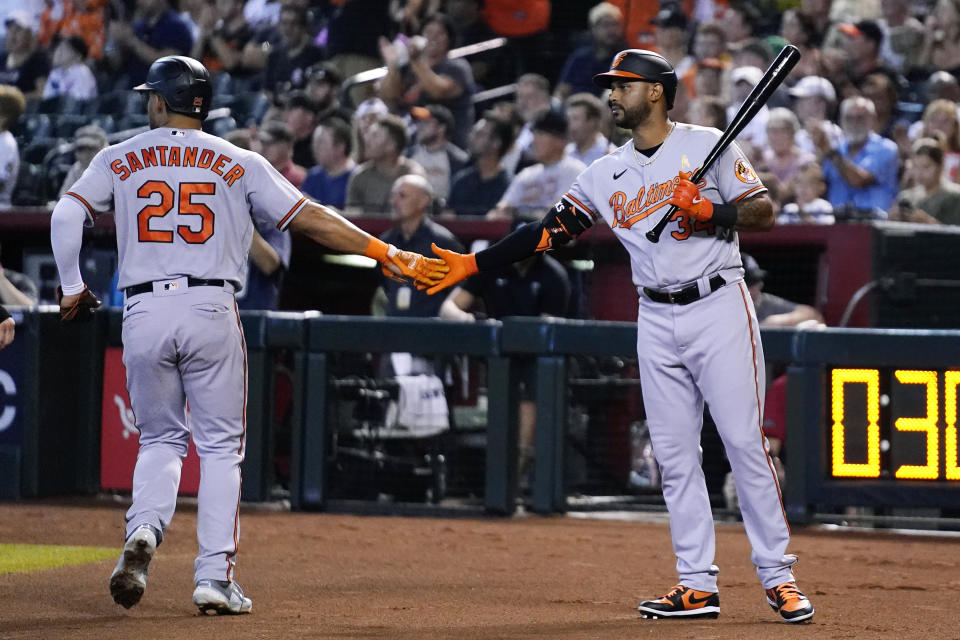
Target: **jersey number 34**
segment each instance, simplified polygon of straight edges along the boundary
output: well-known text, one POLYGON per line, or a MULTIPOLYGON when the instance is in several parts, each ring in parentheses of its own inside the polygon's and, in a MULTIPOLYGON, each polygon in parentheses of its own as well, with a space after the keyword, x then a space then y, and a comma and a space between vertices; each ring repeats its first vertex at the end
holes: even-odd
MULTIPOLYGON (((205 204, 193 201, 195 195, 215 195, 216 184, 211 182, 185 182, 179 184, 178 204, 177 211, 179 215, 195 215, 200 217, 201 222, 200 229, 195 231, 190 224, 179 224, 176 229, 178 235, 186 242, 192 244, 203 244, 214 234, 214 212, 205 204)), ((140 242, 173 243, 173 231, 152 229, 150 225, 152 218, 161 218, 168 215, 174 208, 174 190, 167 182, 152 180, 143 184, 137 191, 138 197, 148 199, 155 195, 160 195, 160 203, 146 206, 137 214, 138 228, 138 238, 140 242)))

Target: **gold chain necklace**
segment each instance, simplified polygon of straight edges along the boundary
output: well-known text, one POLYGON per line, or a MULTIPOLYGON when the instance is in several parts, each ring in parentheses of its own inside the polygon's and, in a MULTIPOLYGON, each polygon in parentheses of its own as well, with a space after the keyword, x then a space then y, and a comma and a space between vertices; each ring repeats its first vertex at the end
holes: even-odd
POLYGON ((672 121, 670 130, 661 143, 658 149, 650 158, 643 158, 632 141, 631 146, 633 148, 634 154, 637 161, 641 166, 645 166, 654 162, 662 151, 667 140, 675 129, 676 123, 672 121))

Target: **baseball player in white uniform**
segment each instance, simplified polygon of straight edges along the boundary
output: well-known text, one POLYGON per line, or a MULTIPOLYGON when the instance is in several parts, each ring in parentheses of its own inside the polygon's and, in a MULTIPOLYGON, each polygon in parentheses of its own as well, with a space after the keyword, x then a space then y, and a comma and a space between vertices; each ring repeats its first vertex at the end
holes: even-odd
POLYGON ((333 249, 375 257, 394 276, 405 276, 423 285, 437 281, 445 268, 440 261, 401 251, 366 234, 328 208, 309 201, 261 157, 201 131, 212 95, 207 69, 191 57, 171 56, 156 60, 138 91, 146 92, 151 130, 102 150, 53 210, 51 237, 62 285, 61 309, 65 318, 87 293, 78 265, 83 226, 113 204, 119 255, 119 288, 125 291, 122 332, 128 392, 141 438, 133 482, 133 502, 126 514, 126 542, 109 584, 114 601, 128 609, 139 601, 145 589, 148 566, 174 514, 182 462, 191 434, 201 461, 197 530, 198 545, 193 602, 203 612, 242 614, 251 611, 251 601, 233 579, 239 543, 240 466, 245 453, 246 365, 245 344, 233 294, 241 288, 255 219, 281 230, 294 229, 333 249))
POLYGON ((765 385, 764 361, 756 316, 743 276, 736 230, 768 230, 774 223, 772 203, 741 149, 733 143, 698 185, 689 180, 720 136, 719 130, 674 122, 667 117, 677 88, 677 76, 667 60, 649 51, 630 49, 616 55, 608 72, 594 77, 597 84, 611 89, 609 102, 616 125, 633 131, 632 140, 587 168, 542 221, 521 227, 494 245, 478 253, 464 256, 433 247, 451 268, 446 277, 429 291, 434 293, 479 270, 490 270, 570 241, 602 218, 630 253, 633 280, 639 292, 638 356, 644 403, 654 451, 660 468, 680 581, 662 597, 639 604, 643 617, 717 617, 719 610, 715 541, 711 509, 701 464, 700 436, 704 403, 708 403, 734 473, 746 532, 752 546, 752 559, 771 607, 790 623, 809 620, 815 612, 810 602, 798 589, 791 568, 798 558, 787 553, 789 533, 778 485, 761 428, 765 385), (680 208, 657 244, 644 237, 672 203, 680 208))

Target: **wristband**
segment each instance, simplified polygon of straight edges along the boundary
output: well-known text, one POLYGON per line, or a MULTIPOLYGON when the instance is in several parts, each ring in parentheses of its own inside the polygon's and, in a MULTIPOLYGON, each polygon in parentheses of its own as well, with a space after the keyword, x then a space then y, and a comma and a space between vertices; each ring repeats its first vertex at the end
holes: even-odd
POLYGON ((709 222, 722 226, 732 228, 736 225, 738 214, 738 210, 736 204, 724 203, 714 203, 713 208, 713 214, 709 222))
POLYGON ((381 263, 387 260, 388 257, 389 245, 375 237, 371 236, 367 246, 364 252, 365 256, 376 260, 381 263))
POLYGON ((11 316, 7 310, 2 306, 0 306, 0 322, 2 322, 11 317, 11 316))

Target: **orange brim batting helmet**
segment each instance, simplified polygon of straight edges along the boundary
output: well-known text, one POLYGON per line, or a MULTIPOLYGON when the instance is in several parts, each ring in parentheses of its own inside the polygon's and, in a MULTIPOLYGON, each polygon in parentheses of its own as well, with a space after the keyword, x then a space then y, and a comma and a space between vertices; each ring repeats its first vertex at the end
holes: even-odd
POLYGON ((610 88, 611 83, 618 80, 623 81, 639 81, 662 84, 664 89, 668 109, 672 108, 677 90, 678 80, 676 73, 672 66, 663 56, 651 51, 639 49, 628 49, 620 52, 613 58, 609 71, 593 76, 593 82, 597 85, 604 88, 610 88))

